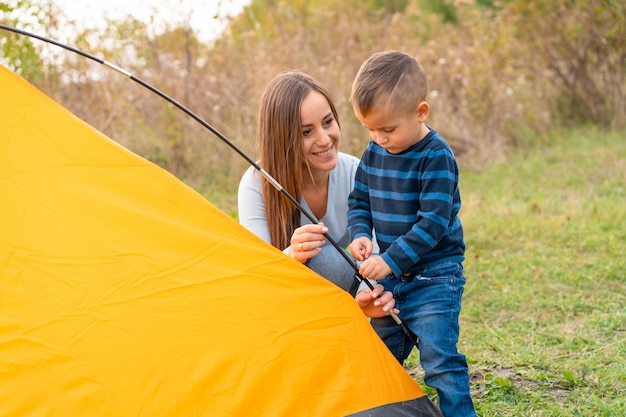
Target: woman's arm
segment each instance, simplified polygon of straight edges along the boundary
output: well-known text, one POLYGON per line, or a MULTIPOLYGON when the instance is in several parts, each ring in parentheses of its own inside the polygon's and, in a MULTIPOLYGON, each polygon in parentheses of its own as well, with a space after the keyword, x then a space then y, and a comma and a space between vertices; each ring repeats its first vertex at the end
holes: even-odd
MULTIPOLYGON (((271 238, 267 214, 264 203, 261 185, 260 174, 251 167, 243 175, 238 188, 238 209, 239 223, 265 241, 271 244, 271 238)), ((306 262, 310 258, 318 254, 325 241, 324 235, 328 230, 324 225, 318 224, 307 224, 296 229, 291 238, 291 245, 282 249, 285 254, 302 263, 306 262)))
POLYGON ((241 178, 238 190, 238 216, 240 224, 258 236, 266 242, 271 244, 271 239, 269 227, 263 195, 260 174, 251 166, 241 178))

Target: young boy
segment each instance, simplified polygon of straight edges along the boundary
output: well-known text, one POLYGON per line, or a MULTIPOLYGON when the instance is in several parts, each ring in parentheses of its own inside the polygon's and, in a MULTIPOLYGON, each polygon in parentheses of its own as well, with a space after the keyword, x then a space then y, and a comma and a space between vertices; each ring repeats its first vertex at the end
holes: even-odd
MULTIPOLYGON (((425 124, 429 111, 426 74, 416 59, 402 52, 387 51, 375 54, 363 63, 353 83, 351 101, 356 116, 369 131, 372 139, 365 150, 357 170, 354 188, 349 198, 348 227, 351 239, 350 250, 355 259, 362 262, 358 270, 363 277, 377 280, 395 296, 400 318, 419 339, 420 362, 425 372, 425 383, 437 389, 441 410, 445 417, 476 416, 470 393, 468 368, 465 355, 457 351, 461 299, 465 281, 463 269, 465 246, 462 227, 458 215, 461 205, 458 183, 459 171, 452 150, 436 131, 425 124), (380 256, 372 256, 372 229, 380 247, 380 256)), ((391 317, 372 319, 372 325, 398 360, 403 363, 412 350, 413 344, 391 317)))

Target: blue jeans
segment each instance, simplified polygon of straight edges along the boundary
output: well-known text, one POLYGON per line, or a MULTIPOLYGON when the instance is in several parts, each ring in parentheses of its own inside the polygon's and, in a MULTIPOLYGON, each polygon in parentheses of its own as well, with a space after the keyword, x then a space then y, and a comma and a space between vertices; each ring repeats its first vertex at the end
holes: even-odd
MULTIPOLYGON (((457 263, 447 263, 423 269, 413 276, 388 277, 379 281, 387 290, 392 291, 396 300, 396 305, 400 311, 399 317, 419 339, 420 362, 425 372, 424 382, 438 391, 439 405, 444 416, 451 417, 476 416, 470 392, 468 367, 465 356, 456 349, 459 336, 459 318, 463 290, 465 282, 462 265, 457 263)), ((403 363, 415 345, 391 317, 370 320, 372 325, 399 362, 403 363)))
MULTIPOLYGON (((325 244, 319 254, 310 259, 308 263, 308 267, 346 291, 350 292, 354 296, 357 287, 353 287, 355 281, 354 276, 356 271, 338 251, 336 248, 329 244, 325 244)), ((348 255, 351 260, 352 258, 348 255)))

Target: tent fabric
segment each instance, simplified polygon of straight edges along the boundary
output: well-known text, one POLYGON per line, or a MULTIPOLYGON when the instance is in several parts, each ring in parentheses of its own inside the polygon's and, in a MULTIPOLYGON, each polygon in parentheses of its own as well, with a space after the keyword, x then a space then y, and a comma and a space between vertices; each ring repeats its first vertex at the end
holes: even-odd
POLYGON ((0 66, 0 416, 28 416, 327 416, 366 415, 371 410, 407 403, 432 405, 418 385, 397 362, 373 331, 351 296, 256 237, 168 172, 122 147, 76 117, 8 69, 0 66))

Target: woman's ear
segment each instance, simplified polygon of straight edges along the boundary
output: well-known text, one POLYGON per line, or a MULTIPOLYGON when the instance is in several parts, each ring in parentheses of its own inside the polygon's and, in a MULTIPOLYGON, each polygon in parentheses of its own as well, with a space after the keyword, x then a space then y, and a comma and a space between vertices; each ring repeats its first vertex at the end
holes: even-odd
POLYGON ((429 113, 429 106, 427 102, 423 101, 418 103, 416 110, 418 118, 420 123, 424 123, 429 113))

